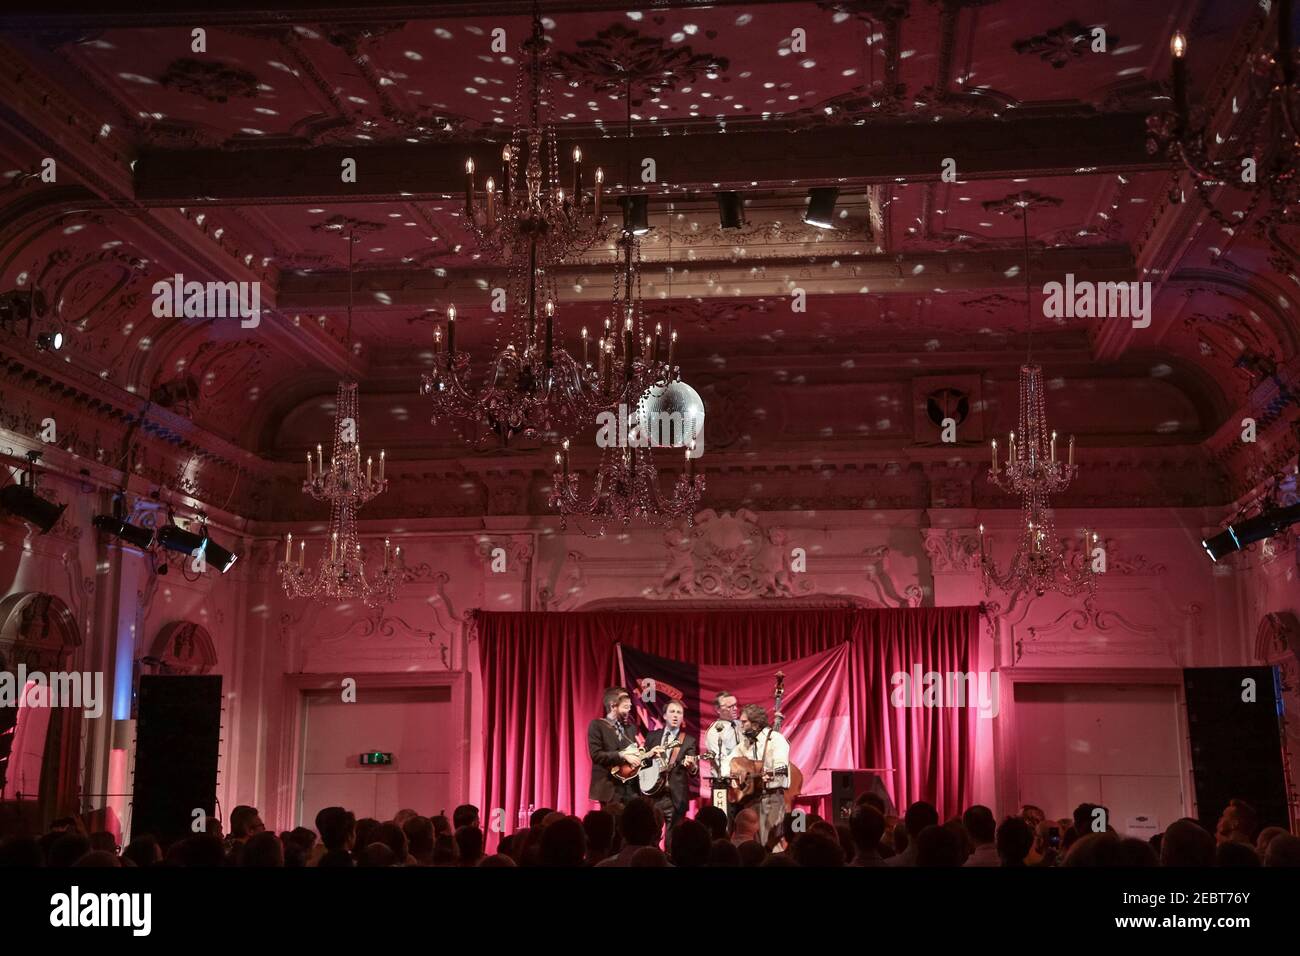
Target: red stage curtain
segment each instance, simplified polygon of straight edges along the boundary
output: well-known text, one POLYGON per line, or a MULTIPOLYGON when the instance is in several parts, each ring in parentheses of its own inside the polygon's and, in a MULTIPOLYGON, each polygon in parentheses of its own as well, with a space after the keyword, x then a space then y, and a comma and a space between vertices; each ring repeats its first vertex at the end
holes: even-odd
POLYGON ((592 806, 586 796, 591 772, 585 744, 587 723, 601 715, 601 695, 606 687, 618 684, 615 645, 618 641, 655 655, 707 664, 755 665, 792 659, 846 643, 850 645, 851 716, 858 767, 896 767, 886 780, 900 808, 919 798, 935 803, 942 819, 962 811, 971 801, 977 711, 971 708, 897 708, 890 705, 891 675, 911 671, 974 672, 979 627, 977 607, 898 609, 755 609, 712 611, 477 612, 478 647, 484 690, 484 818, 495 808, 505 808, 507 827, 514 830, 520 808, 545 806, 581 816, 592 806))

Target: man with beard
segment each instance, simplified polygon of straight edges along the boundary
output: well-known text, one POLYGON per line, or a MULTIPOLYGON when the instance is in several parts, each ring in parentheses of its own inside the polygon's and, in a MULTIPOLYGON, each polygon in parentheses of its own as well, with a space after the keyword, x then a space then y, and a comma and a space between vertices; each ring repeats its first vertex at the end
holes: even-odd
POLYGON ((592 766, 588 798, 599 803, 602 810, 614 804, 623 805, 640 795, 635 774, 623 782, 616 781, 610 770, 623 764, 636 769, 641 763, 641 750, 628 722, 632 709, 631 697, 625 689, 617 687, 606 689, 603 699, 605 717, 594 719, 589 725, 587 737, 589 754, 592 766))

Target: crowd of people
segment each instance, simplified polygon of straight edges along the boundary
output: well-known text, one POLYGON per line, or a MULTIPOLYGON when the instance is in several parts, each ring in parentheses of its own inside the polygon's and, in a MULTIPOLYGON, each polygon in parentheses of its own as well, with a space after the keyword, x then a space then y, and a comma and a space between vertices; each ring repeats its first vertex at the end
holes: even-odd
POLYGON ((0 867, 229 866, 260 867, 526 866, 742 867, 765 866, 864 867, 1004 867, 1300 866, 1300 838, 1279 827, 1260 827, 1253 807, 1238 799, 1226 806, 1214 832, 1187 817, 1148 839, 1121 835, 1108 825, 1106 807, 1082 803, 1069 819, 1051 819, 1032 805, 998 823, 989 807, 976 805, 942 823, 934 806, 923 801, 911 804, 901 818, 889 815, 880 797, 864 793, 845 822, 832 823, 802 810, 787 814, 782 829, 760 844, 758 813, 751 807, 733 814, 709 806, 665 832, 665 816, 651 799, 642 797, 579 817, 544 808, 532 813, 527 826, 509 834, 486 834, 477 807, 462 804, 450 815, 423 816, 413 810, 402 810, 390 821, 362 818, 341 807, 324 808, 315 816, 315 829, 301 827, 277 834, 267 830, 256 808, 241 806, 232 811, 228 835, 216 820, 205 831, 163 846, 152 836, 139 836, 123 849, 111 833, 86 833, 77 817, 58 820, 44 836, 12 836, 0 843, 0 867))

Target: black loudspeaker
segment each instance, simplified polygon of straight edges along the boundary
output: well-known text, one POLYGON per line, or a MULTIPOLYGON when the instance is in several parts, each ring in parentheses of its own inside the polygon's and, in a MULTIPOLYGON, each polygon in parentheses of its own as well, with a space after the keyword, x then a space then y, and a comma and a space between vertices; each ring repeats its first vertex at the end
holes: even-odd
POLYGON ((831 770, 831 799, 832 823, 847 822, 855 806, 857 798, 865 793, 874 793, 882 799, 886 808, 886 815, 896 815, 897 811, 888 792, 878 774, 872 771, 862 770, 831 770))
POLYGON ((194 810, 201 808, 210 820, 215 814, 222 700, 220 676, 170 676, 142 675, 138 695, 131 831, 133 837, 152 833, 164 846, 193 835, 194 810))
POLYGON ((1234 798, 1245 800, 1257 811, 1259 828, 1275 825, 1289 827, 1280 726, 1281 707, 1280 674, 1274 666, 1255 667, 1195 668, 1184 670, 1185 695, 1198 817, 1201 823, 1213 831, 1225 806, 1234 798), (1253 681, 1253 703, 1249 698, 1247 681, 1253 681))

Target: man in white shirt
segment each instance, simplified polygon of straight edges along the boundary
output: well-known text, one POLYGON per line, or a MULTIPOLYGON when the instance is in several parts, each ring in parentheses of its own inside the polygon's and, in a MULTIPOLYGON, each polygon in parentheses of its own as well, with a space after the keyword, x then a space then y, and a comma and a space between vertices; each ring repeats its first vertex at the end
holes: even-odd
MULTIPOLYGON (((720 777, 728 777, 730 758, 741 742, 741 728, 739 718, 737 697, 731 692, 724 690, 716 695, 715 702, 717 717, 708 727, 705 738, 706 749, 715 755, 714 774, 720 777)), ((734 820, 737 811, 736 807, 729 803, 726 807, 729 823, 734 820)))
POLYGON ((769 728, 765 709, 761 705, 751 704, 744 708, 741 718, 742 741, 732 756, 743 756, 762 763, 762 776, 757 785, 759 796, 753 805, 759 816, 759 842, 766 845, 770 831, 781 827, 785 814, 785 791, 789 784, 789 745, 783 735, 769 728))

